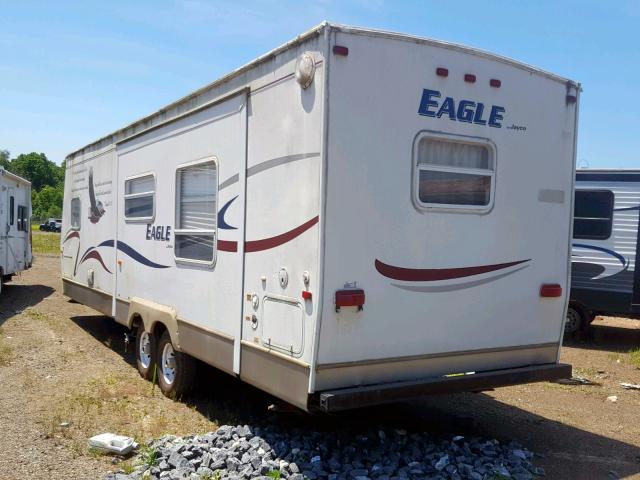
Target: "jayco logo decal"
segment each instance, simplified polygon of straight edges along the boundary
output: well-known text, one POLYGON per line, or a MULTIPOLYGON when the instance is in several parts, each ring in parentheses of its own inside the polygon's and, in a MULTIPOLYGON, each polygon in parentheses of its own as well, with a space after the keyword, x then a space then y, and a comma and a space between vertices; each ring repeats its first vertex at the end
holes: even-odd
POLYGON ((440 91, 424 89, 422 95, 418 111, 418 115, 437 118, 448 117, 450 120, 481 125, 486 125, 496 128, 502 128, 501 122, 506 109, 501 106, 493 105, 490 109, 485 107, 483 103, 463 99, 458 102, 451 97, 445 97, 441 104, 439 100, 442 96, 440 91), (488 109, 488 114, 484 112, 488 109))

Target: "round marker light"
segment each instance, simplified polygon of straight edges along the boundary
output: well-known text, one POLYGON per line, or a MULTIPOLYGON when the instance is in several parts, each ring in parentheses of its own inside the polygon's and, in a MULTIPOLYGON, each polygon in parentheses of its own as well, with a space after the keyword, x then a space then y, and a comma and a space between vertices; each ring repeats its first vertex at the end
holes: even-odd
POLYGON ((313 57, 311 53, 306 52, 299 56, 296 63, 295 76, 296 80, 304 90, 312 83, 314 77, 315 71, 315 62, 313 57))

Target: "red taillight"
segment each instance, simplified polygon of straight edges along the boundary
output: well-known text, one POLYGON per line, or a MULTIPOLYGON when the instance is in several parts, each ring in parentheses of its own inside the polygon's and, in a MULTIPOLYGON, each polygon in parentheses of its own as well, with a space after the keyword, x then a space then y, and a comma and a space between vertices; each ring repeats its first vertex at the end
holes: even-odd
POLYGON ((358 307, 358 310, 362 310, 365 302, 365 294, 364 290, 360 289, 347 289, 336 291, 335 296, 335 300, 336 312, 342 307, 358 307))
POLYGON ((306 291, 302 291, 302 298, 305 300, 311 300, 312 298, 312 292, 308 291, 304 290, 306 291))
POLYGON ((550 297, 560 297, 562 294, 562 289, 561 285, 557 284, 543 284, 540 289, 540 296, 549 298, 550 297))
POLYGON ((577 96, 575 95, 567 95, 566 98, 566 103, 569 104, 575 104, 577 101, 577 96))
POLYGON ((334 45, 333 48, 333 53, 337 55, 346 56, 348 55, 349 51, 349 49, 348 48, 344 46, 334 45))
POLYGON ((436 74, 437 76, 446 77, 448 76, 448 69, 442 67, 438 67, 436 70, 436 74))
POLYGON ((473 74, 465 74, 464 77, 464 81, 470 83, 475 83, 476 81, 476 76, 473 74))
POLYGON ((501 81, 498 79, 490 79, 490 86, 496 88, 500 88, 501 84, 501 81))

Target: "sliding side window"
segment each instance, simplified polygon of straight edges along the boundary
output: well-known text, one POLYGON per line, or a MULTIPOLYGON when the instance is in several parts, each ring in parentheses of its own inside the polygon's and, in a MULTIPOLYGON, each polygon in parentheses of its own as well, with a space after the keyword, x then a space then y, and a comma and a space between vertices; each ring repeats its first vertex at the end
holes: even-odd
POLYGON ((454 209, 476 211, 489 211, 493 202, 495 179, 495 150, 490 142, 454 137, 444 137, 426 133, 418 137, 415 152, 415 182, 416 202, 422 208, 454 209))
POLYGON ((154 174, 147 174, 134 177, 125 180, 124 213, 126 221, 153 221, 155 214, 155 185, 156 183, 154 174))
POLYGON ((14 225, 15 213, 15 204, 14 197, 10 196, 9 208, 10 214, 10 219, 9 223, 10 225, 14 225))
POLYGON ((81 224, 81 203, 80 198, 72 198, 71 203, 71 228, 79 231, 81 224))
POLYGON ((614 193, 608 190, 575 190, 574 213, 574 219, 573 238, 578 239, 607 240, 611 235, 613 215, 614 199, 614 193))
POLYGON ((215 262, 215 255, 217 219, 217 167, 214 159, 177 168, 176 177, 176 226, 174 234, 175 242, 175 256, 178 261, 204 264, 212 266, 215 262))

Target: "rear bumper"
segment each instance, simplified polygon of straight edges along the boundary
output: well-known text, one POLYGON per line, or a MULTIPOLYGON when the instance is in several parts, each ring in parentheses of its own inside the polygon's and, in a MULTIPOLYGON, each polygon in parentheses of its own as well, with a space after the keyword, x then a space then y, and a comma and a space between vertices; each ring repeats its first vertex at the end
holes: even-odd
POLYGON ((333 412, 415 399, 426 395, 470 391, 480 391, 498 387, 552 380, 572 377, 572 365, 564 364, 544 364, 531 366, 508 369, 488 371, 465 375, 446 377, 437 377, 414 381, 407 381, 331 390, 319 393, 319 408, 326 412, 333 412))

